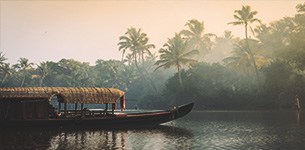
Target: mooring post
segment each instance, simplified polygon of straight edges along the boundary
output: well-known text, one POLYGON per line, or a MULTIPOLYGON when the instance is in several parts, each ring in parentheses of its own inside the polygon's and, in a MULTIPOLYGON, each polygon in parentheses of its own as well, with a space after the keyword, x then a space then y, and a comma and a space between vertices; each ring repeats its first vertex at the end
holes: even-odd
POLYGON ((83 103, 81 103, 81 115, 83 118, 83 103))
POLYGON ((114 115, 114 111, 116 108, 116 103, 113 103, 112 106, 112 115, 114 115))
POLYGON ((105 112, 107 116, 108 113, 108 104, 106 104, 105 112))
POLYGON ((75 115, 77 115, 77 113, 78 103, 75 103, 75 115))
POLYGON ((295 99, 296 110, 299 112, 301 111, 300 101, 298 95, 297 96, 296 94, 295 99))
POLYGON ((67 115, 67 103, 64 103, 64 113, 66 117, 67 115))
POLYGON ((60 113, 61 109, 61 102, 57 102, 59 103, 58 106, 58 113, 60 113))

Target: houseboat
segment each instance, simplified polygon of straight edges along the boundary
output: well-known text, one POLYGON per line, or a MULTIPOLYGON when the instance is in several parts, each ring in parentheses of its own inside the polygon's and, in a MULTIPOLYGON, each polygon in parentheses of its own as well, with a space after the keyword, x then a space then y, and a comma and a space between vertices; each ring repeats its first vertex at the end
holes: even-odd
POLYGON ((54 127, 75 126, 73 127, 82 126, 112 127, 129 126, 145 126, 158 125, 184 116, 192 110, 194 104, 192 103, 166 110, 135 113, 126 113, 121 110, 125 109, 125 92, 114 88, 94 88, 88 87, 84 88, 60 87, 13 87, 9 88, 0 88, 0 127, 40 127, 45 126, 54 127), (117 102, 120 104, 121 112, 115 111, 117 102), (96 107, 94 109, 83 107, 89 104, 96 107))

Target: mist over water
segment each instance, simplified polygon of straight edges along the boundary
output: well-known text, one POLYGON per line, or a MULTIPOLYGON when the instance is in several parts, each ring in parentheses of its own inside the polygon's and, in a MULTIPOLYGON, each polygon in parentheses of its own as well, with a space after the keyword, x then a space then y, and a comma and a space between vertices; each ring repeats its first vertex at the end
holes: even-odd
POLYGON ((0 149, 124 149, 128 150, 135 149, 194 149, 198 150, 205 149, 304 149, 305 135, 305 113, 298 114, 293 111, 201 111, 198 112, 193 112, 184 118, 164 124, 164 125, 154 127, 132 128, 111 129, 88 128, 78 129, 65 129, 61 128, 21 130, 22 129, 8 130, 1 130, 0 142, 0 149))

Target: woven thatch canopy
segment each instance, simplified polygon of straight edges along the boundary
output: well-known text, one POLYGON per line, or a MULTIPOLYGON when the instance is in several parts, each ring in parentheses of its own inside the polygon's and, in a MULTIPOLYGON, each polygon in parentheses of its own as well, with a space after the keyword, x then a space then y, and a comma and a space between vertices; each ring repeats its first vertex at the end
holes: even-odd
POLYGON ((41 99, 45 99, 50 101, 53 96, 57 96, 65 103, 73 103, 96 104, 100 104, 115 103, 119 98, 125 94, 123 91, 117 89, 111 88, 77 88, 55 87, 16 87, 14 88, 0 88, 0 100, 10 100, 19 99, 26 100, 41 99))

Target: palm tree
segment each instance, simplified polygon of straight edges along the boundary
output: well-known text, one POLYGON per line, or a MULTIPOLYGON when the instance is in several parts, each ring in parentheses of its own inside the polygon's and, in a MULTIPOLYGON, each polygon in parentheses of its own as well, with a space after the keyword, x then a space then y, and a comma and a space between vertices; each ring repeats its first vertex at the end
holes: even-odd
POLYGON ((241 72, 246 73, 248 72, 249 68, 251 68, 251 64, 250 55, 246 49, 247 49, 245 45, 240 43, 241 44, 237 44, 233 45, 235 46, 232 52, 231 51, 231 56, 228 57, 224 59, 223 60, 226 65, 226 66, 239 70, 241 70, 241 72))
POLYGON ((122 62, 124 58, 124 55, 128 49, 130 50, 134 59, 136 67, 138 68, 138 63, 141 59, 141 57, 143 61, 144 57, 144 53, 150 53, 149 49, 154 48, 155 48, 155 45, 151 44, 148 44, 148 39, 147 34, 141 32, 141 29, 137 29, 133 27, 130 28, 126 30, 128 31, 122 36, 120 36, 120 42, 118 43, 119 47, 119 50, 123 50, 122 55, 122 62))
POLYGON ((130 54, 128 54, 124 60, 123 62, 125 63, 126 61, 128 64, 129 67, 133 62, 133 56, 130 54))
POLYGON ((199 21, 195 19, 192 19, 187 22, 185 26, 187 26, 188 29, 187 30, 183 30, 179 33, 184 36, 185 36, 186 39, 189 40, 189 49, 196 49, 198 50, 201 57, 201 61, 203 57, 211 50, 212 44, 211 37, 216 36, 217 35, 211 34, 204 34, 204 23, 199 21))
POLYGON ((299 4, 296 6, 297 12, 302 13, 302 12, 305 13, 305 3, 301 4, 299 4))
POLYGON ((224 33, 224 39, 229 40, 233 39, 233 36, 231 31, 225 30, 224 33))
POLYGON ((146 37, 144 38, 143 39, 140 46, 139 47, 142 63, 144 62, 144 55, 146 52, 148 56, 151 56, 152 54, 149 49, 154 48, 155 48, 155 45, 153 44, 148 44, 148 40, 150 40, 146 37))
POLYGON ((148 44, 148 40, 147 34, 141 32, 141 29, 137 29, 133 27, 130 28, 126 30, 128 31, 122 36, 120 36, 120 42, 118 43, 119 47, 119 50, 123 50, 122 56, 122 60, 123 62, 124 55, 127 49, 131 51, 131 54, 134 60, 134 63, 138 71, 141 75, 149 84, 156 93, 157 91, 157 90, 153 82, 149 77, 146 77, 148 73, 147 72, 144 67, 141 71, 138 64, 138 62, 141 62, 141 59, 143 64, 144 60, 144 54, 146 53, 150 54, 152 53, 148 50, 155 47, 155 45, 153 44, 148 44))
POLYGON ((247 49, 246 49, 249 54, 251 59, 251 63, 252 63, 255 70, 255 74, 256 74, 257 81, 259 81, 259 76, 258 69, 254 56, 253 52, 250 49, 248 39, 248 29, 249 25, 252 31, 253 31, 250 25, 252 23, 256 22, 260 23, 262 22, 258 19, 253 17, 257 14, 257 11, 251 11, 251 7, 249 6, 242 6, 242 9, 240 10, 235 10, 236 15, 235 13, 234 18, 238 21, 228 23, 228 24, 239 25, 244 25, 245 29, 245 34, 247 49))
POLYGON ((91 72, 89 63, 85 62, 81 62, 73 59, 61 59, 58 63, 58 68, 56 69, 61 71, 57 72, 61 75, 59 76, 58 76, 61 83, 61 86, 82 87, 87 86, 91 86, 93 85, 93 81, 91 77, 90 76, 90 72, 91 72))
POLYGON ((192 56, 199 53, 198 50, 192 50, 188 51, 188 41, 185 41, 180 35, 176 34, 174 38, 168 40, 168 42, 159 50, 160 56, 160 60, 159 60, 154 64, 158 66, 155 70, 156 70, 162 67, 166 69, 171 67, 174 66, 177 68, 178 75, 180 84, 182 89, 184 88, 181 76, 181 69, 183 65, 188 65, 197 62, 196 60, 192 59, 192 56))
POLYGON ((40 77, 39 86, 42 86, 45 78, 50 72, 51 70, 49 63, 50 62, 42 62, 38 65, 36 66, 38 66, 37 70, 38 70, 40 77))
MULTIPOLYGON (((241 71, 241 73, 245 73, 250 75, 253 70, 251 72, 251 68, 254 69, 250 54, 248 50, 248 45, 245 43, 247 42, 243 40, 238 43, 233 46, 235 46, 232 52, 230 57, 228 57, 223 60, 228 67, 231 67, 236 69, 237 70, 241 71)), ((258 50, 257 45, 258 45, 258 41, 254 40, 249 40, 249 44, 252 50, 253 49, 254 50, 253 54, 257 65, 257 67, 261 67, 266 64, 268 63, 268 59, 267 59, 261 55, 258 54, 258 50)))
POLYGON ((12 72, 11 67, 10 69, 10 64, 9 63, 5 63, 5 64, 0 67, 0 68, 4 75, 3 79, 1 83, 1 87, 7 79, 7 77, 11 76, 12 72))
POLYGON ((7 59, 3 53, 1 51, 0 53, 0 65, 3 65, 5 60, 7 60, 7 59))
POLYGON ((26 58, 21 58, 17 61, 20 63, 14 65, 13 67, 19 70, 23 75, 22 81, 20 86, 23 87, 26 75, 26 70, 30 69, 34 65, 33 63, 29 63, 29 60, 26 58))
POLYGON ((4 68, 5 66, 6 68, 6 64, 4 63, 5 59, 6 61, 7 59, 3 53, 1 51, 0 54, 0 68, 3 72, 4 74, 4 78, 2 80, 1 86, 3 84, 6 79, 6 75, 7 76, 5 71, 4 68))
POLYGON ((236 40, 231 33, 231 31, 226 31, 228 30, 224 31, 224 35, 222 36, 220 36, 215 39, 215 43, 209 54, 208 53, 206 57, 206 61, 207 61, 211 63, 217 62, 221 62, 224 58, 228 57, 230 52, 231 52, 233 48, 233 44, 235 41, 236 40))

